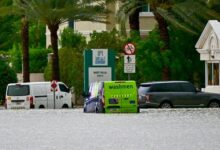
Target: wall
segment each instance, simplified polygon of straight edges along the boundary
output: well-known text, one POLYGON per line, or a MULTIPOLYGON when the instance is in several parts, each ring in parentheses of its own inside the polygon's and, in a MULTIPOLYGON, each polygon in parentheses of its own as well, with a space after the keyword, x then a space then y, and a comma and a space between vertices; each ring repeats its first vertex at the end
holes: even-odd
MULTIPOLYGON (((44 74, 42 73, 31 73, 30 76, 30 82, 44 81, 45 81, 44 78, 44 74)), ((22 82, 23 80, 22 73, 17 73, 18 82, 22 82)))

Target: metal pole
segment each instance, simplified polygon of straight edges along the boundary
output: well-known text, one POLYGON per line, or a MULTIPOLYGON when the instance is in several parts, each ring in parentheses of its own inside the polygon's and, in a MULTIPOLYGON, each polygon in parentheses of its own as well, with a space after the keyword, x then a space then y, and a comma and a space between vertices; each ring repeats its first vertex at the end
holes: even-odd
POLYGON ((130 73, 128 73, 128 80, 130 80, 130 73))
POLYGON ((55 89, 53 89, 53 93, 54 103, 54 110, 55 108, 55 89))

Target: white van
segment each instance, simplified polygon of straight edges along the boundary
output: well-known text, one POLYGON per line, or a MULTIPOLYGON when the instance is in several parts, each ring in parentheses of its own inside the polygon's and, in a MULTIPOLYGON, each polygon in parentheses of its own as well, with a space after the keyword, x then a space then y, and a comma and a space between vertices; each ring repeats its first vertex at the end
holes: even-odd
POLYGON ((51 82, 30 82, 28 83, 12 83, 7 85, 6 92, 6 102, 5 104, 7 109, 19 109, 40 108, 71 108, 72 106, 71 98, 71 94, 70 90, 65 84, 61 82, 57 82, 57 86, 56 91, 54 96, 53 92, 51 89, 51 82))

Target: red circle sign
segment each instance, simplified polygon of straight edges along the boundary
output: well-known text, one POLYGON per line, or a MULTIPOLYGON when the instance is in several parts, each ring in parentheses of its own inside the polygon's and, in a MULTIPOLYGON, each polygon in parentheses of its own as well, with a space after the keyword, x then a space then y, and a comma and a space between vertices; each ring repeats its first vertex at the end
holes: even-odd
POLYGON ((129 55, 133 55, 135 52, 135 47, 133 43, 128 43, 124 46, 124 50, 125 54, 129 55))
POLYGON ((51 86, 54 90, 57 86, 57 84, 55 80, 54 79, 51 83, 51 86))

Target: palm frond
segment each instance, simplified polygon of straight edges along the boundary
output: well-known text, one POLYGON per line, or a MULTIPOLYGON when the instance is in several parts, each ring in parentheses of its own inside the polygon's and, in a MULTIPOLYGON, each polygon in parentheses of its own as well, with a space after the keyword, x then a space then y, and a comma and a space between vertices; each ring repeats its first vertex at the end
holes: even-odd
POLYGON ((171 24, 177 28, 179 28, 183 30, 184 31, 188 32, 192 34, 197 34, 197 32, 196 32, 190 27, 186 24, 185 24, 177 19, 177 18, 166 10, 162 9, 163 8, 158 8, 157 10, 165 19, 166 20, 171 24))
POLYGON ((17 5, 18 6, 23 10, 25 14, 28 18, 33 19, 40 20, 47 24, 51 24, 54 23, 59 24, 69 19, 74 20, 83 20, 101 22, 105 22, 105 18, 107 13, 109 13, 105 7, 105 3, 102 2, 104 1, 98 0, 91 1, 87 0, 36 0, 22 0, 22 2, 19 0, 15 0, 17 5))
POLYGON ((157 9, 158 12, 170 23, 176 27, 191 33, 194 34, 199 34, 203 29, 208 20, 213 19, 220 19, 220 14, 214 10, 207 7, 206 2, 206 0, 196 0, 198 1, 190 0, 186 0, 184 1, 176 4, 172 6, 172 8, 167 10, 160 8, 157 9))

